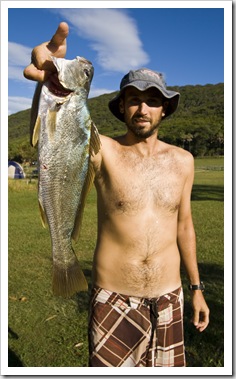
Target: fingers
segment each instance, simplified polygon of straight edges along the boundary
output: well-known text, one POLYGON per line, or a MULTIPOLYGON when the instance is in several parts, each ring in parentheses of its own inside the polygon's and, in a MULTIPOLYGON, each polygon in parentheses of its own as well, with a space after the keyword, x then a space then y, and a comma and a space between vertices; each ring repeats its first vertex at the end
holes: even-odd
POLYGON ((61 22, 52 38, 49 42, 45 42, 40 45, 35 47, 32 52, 32 59, 31 63, 25 68, 23 73, 26 79, 42 82, 46 80, 56 69, 51 59, 52 55, 59 58, 63 58, 66 53, 66 39, 69 32, 69 28, 67 23, 61 22))
POLYGON ((199 322, 198 326, 195 328, 200 332, 201 332, 205 330, 207 328, 208 324, 208 323, 203 322, 199 322))
POLYGON ((59 47, 63 45, 66 45, 66 39, 69 33, 69 28, 67 23, 63 22, 61 22, 58 27, 57 31, 56 32, 53 36, 51 40, 48 45, 48 48, 53 52, 51 53, 55 52, 58 48, 59 47))
POLYGON ((209 323, 209 311, 203 312, 201 312, 195 311, 192 320, 192 322, 198 331, 200 332, 204 331, 207 327, 209 323))
POLYGON ((201 332, 205 330, 209 323, 209 316, 210 312, 208 307, 203 296, 202 291, 193 291, 192 296, 192 301, 193 313, 192 322, 198 331, 201 332))
POLYGON ((40 70, 32 63, 26 67, 23 72, 24 75, 27 79, 35 81, 42 82, 46 81, 51 74, 53 72, 45 70, 40 70))

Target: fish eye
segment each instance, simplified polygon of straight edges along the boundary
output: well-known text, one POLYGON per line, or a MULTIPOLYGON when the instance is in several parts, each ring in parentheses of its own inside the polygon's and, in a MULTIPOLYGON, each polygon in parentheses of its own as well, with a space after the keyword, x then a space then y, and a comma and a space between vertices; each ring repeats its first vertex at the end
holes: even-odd
POLYGON ((87 77, 89 77, 89 71, 86 69, 84 69, 84 72, 87 77))

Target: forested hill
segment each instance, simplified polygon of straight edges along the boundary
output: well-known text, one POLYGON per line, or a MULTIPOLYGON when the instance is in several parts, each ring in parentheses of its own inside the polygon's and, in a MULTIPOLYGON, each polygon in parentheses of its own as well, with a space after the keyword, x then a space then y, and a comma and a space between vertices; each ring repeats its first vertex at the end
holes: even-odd
MULTIPOLYGON (((166 142, 179 146, 191 151, 194 156, 215 155, 223 155, 224 137, 224 87, 223 82, 215 85, 208 84, 203 86, 199 85, 177 86, 168 88, 181 93, 179 106, 176 112, 161 123, 159 133, 159 138, 166 142)), ((29 129, 30 109, 9 116, 8 130, 9 136, 9 159, 14 159, 19 161, 23 159, 36 159, 37 154, 36 149, 30 147, 29 138, 29 129)), ((106 94, 95 98, 89 99, 88 103, 92 118, 97 126, 100 133, 110 136, 116 136, 125 132, 125 125, 114 117, 108 109, 107 105, 109 101, 116 93, 106 94)))

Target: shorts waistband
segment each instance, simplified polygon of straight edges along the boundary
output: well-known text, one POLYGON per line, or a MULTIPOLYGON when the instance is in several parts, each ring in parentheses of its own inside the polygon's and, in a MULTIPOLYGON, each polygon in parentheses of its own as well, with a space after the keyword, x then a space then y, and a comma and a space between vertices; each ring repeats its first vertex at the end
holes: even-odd
POLYGON ((142 305, 146 306, 150 306, 155 303, 159 309, 163 309, 171 303, 175 303, 179 301, 183 294, 183 290, 181 286, 175 290, 161 296, 157 298, 146 298, 142 297, 130 296, 118 293, 96 286, 92 289, 91 300, 94 301, 98 301, 102 303, 107 303, 120 306, 122 303, 127 304, 136 309, 142 305))

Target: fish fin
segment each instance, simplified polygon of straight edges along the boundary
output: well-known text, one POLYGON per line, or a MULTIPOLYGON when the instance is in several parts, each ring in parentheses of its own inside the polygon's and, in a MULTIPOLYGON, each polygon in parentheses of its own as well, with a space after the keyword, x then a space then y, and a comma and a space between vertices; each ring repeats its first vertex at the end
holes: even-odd
POLYGON ((33 132, 31 142, 32 146, 35 147, 38 141, 39 134, 41 122, 40 116, 38 116, 36 120, 36 121, 33 132))
POLYGON ((76 215, 74 227, 72 233, 72 239, 76 242, 77 242, 79 237, 82 225, 82 220, 84 211, 85 203, 87 196, 93 184, 94 178, 94 171, 93 166, 91 162, 89 162, 89 165, 86 179, 82 190, 81 195, 80 203, 77 210, 77 215, 76 215))
POLYGON ((54 135, 54 133, 56 129, 56 125, 57 111, 55 110, 51 110, 49 109, 47 113, 47 126, 49 133, 49 138, 52 139, 54 135))
POLYGON ((47 218, 43 207, 40 201, 39 202, 40 216, 43 227, 46 228, 47 224, 47 218))
POLYGON ((80 267, 79 263, 76 259, 69 267, 64 267, 54 264, 53 269, 53 294, 56 296, 61 296, 65 298, 71 297, 74 293, 82 291, 88 291, 88 284, 86 279, 81 268, 80 267))
POLYGON ((91 125, 91 132, 90 145, 90 149, 89 151, 90 155, 96 155, 99 151, 101 147, 101 143, 99 135, 99 133, 96 126, 92 120, 91 125))
POLYGON ((35 143, 34 145, 33 143, 33 138, 35 127, 36 121, 37 121, 39 105, 41 91, 43 84, 44 83, 38 83, 35 90, 31 108, 30 119, 30 142, 32 146, 35 146, 37 142, 37 139, 35 143))
MULTIPOLYGON (((77 242, 79 237, 82 224, 82 220, 84 211, 85 203, 87 196, 90 191, 93 184, 94 178, 95 175, 93 166, 90 160, 89 163, 87 175, 82 191, 81 196, 80 203, 78 207, 74 228, 72 234, 72 239, 76 242, 77 242)), ((95 124, 91 120, 91 133, 89 149, 89 155, 96 155, 99 151, 101 147, 101 143, 98 131, 95 124)))

